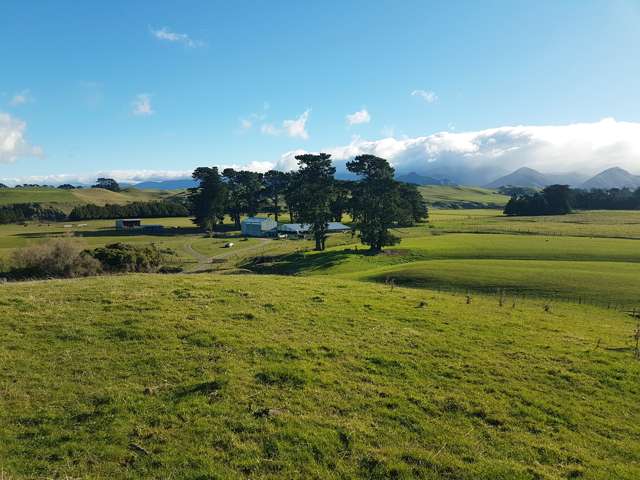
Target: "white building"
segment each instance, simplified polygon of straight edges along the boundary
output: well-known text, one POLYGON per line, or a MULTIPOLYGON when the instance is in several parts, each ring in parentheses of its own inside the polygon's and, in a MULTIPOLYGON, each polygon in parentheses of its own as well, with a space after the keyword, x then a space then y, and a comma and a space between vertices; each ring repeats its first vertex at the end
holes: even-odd
POLYGON ((274 236, 277 232, 277 223, 271 218, 249 217, 241 222, 241 231, 244 236, 259 237, 274 236))

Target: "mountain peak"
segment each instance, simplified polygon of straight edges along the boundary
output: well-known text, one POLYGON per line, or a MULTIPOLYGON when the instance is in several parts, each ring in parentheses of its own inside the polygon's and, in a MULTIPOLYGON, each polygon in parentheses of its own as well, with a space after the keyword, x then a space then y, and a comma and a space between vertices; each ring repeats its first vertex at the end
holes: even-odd
POLYGON ((640 188, 640 177, 632 174, 626 170, 619 167, 611 167, 599 173, 588 180, 581 185, 581 188, 586 189, 600 189, 623 188, 640 188))

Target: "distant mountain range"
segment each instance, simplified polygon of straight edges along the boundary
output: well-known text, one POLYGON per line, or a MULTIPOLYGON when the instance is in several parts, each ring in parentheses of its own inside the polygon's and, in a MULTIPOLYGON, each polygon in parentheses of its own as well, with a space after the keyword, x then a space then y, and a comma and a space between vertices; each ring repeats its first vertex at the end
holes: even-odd
POLYGON ((513 186, 533 188, 543 188, 549 185, 556 184, 566 184, 576 188, 589 189, 597 188, 604 189, 629 187, 634 189, 640 187, 640 176, 634 175, 623 169, 618 167, 609 168, 590 178, 578 173, 558 174, 545 174, 527 167, 523 167, 511 173, 495 180, 486 185, 487 188, 498 188, 504 186, 513 186))
POLYGON ((598 189, 623 188, 625 187, 635 189, 640 187, 640 176, 632 174, 622 168, 614 167, 615 168, 610 168, 596 175, 585 182, 581 186, 581 188, 587 189, 600 188, 598 189))
POLYGON ((428 176, 420 175, 415 172, 411 172, 403 175, 396 176, 396 180, 401 182, 418 185, 452 185, 455 184, 447 179, 440 179, 433 177, 428 176))

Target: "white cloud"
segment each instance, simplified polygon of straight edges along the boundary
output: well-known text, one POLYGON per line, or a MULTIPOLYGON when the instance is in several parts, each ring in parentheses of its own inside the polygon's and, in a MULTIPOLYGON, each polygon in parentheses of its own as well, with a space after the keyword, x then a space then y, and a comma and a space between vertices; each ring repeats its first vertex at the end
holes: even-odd
POLYGON ((438 99, 438 97, 435 92, 420 89, 416 90, 413 90, 411 93, 412 96, 417 96, 423 99, 425 102, 430 103, 435 103, 438 99))
POLYGON ((0 112, 0 163, 12 163, 21 157, 38 157, 43 155, 42 149, 36 146, 32 146, 28 144, 25 138, 25 133, 27 126, 26 122, 12 117, 8 114, 0 112))
POLYGON ((167 27, 164 27, 156 30, 150 29, 152 35, 157 39, 163 41, 167 41, 173 43, 179 43, 185 45, 186 47, 193 48, 201 47, 205 45, 205 43, 201 41, 192 39, 188 34, 183 33, 179 33, 170 31, 167 27))
POLYGON ((369 112, 365 109, 346 115, 346 120, 349 125, 354 125, 358 124, 369 123, 371 119, 369 112))
POLYGON ((33 97, 32 97, 29 89, 25 89, 13 95, 9 103, 12 106, 17 106, 33 102, 33 97))
POLYGON ((308 109, 297 118, 292 120, 284 120, 280 129, 272 123, 265 123, 261 125, 261 132, 270 135, 276 135, 285 134, 293 138, 309 139, 309 135, 306 129, 306 125, 311 111, 312 110, 308 109))
POLYGON ((308 119, 311 110, 308 109, 300 115, 297 119, 293 120, 285 120, 283 123, 283 127, 288 136, 295 138, 309 139, 308 133, 306 129, 306 123, 308 119))
POLYGON ((149 116, 154 114, 155 112, 152 107, 151 102, 151 94, 141 93, 143 94, 138 94, 132 103, 132 114, 138 116, 149 116))
MULTIPOLYGON (((590 175, 615 165, 640 175, 640 123, 621 122, 608 118, 597 122, 550 126, 508 126, 469 132, 441 132, 414 138, 385 138, 373 142, 356 137, 349 145, 323 149, 330 154, 340 170, 344 170, 344 162, 360 154, 372 154, 388 159, 399 172, 413 171, 450 178, 460 183, 483 184, 523 166, 527 166, 545 173, 577 172, 590 175)), ((286 152, 277 163, 283 167, 295 168, 292 157, 305 151, 286 152)))

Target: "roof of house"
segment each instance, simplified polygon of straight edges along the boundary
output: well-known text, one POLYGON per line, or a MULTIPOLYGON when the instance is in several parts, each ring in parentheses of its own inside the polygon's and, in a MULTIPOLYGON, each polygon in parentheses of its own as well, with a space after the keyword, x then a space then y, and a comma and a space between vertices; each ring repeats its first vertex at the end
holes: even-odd
POLYGON ((259 217, 250 217, 248 218, 243 220, 242 223, 249 224, 260 224, 266 222, 264 221, 269 221, 273 222, 275 221, 269 218, 259 217))
MULTIPOLYGON (((310 224, 291 223, 289 224, 283 224, 279 226, 279 230, 283 231, 292 232, 307 232, 310 228, 310 224)), ((328 231, 350 230, 350 227, 346 226, 340 222, 328 222, 328 231)))

